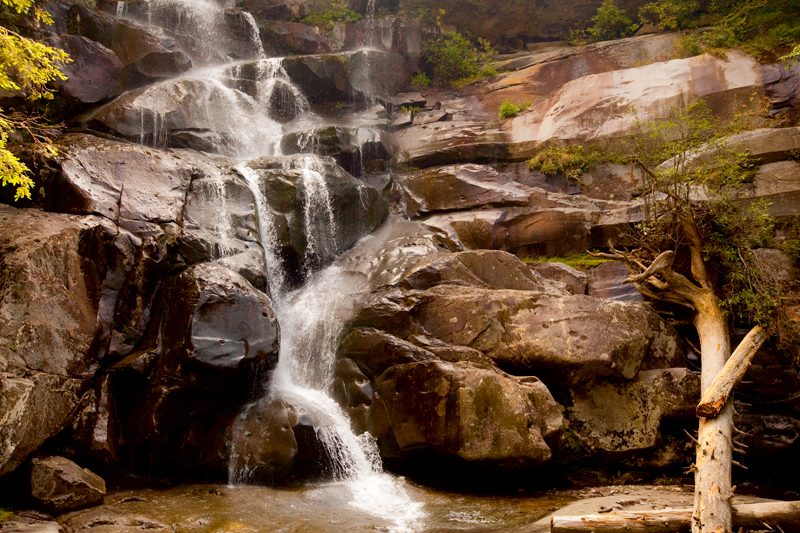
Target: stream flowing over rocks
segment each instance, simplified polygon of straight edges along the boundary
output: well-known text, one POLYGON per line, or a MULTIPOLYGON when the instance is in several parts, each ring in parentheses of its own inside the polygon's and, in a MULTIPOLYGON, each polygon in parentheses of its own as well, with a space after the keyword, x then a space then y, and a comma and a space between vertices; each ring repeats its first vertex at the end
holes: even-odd
MULTIPOLYGON (((9 187, 0 190, 0 485, 28 493, 53 515, 99 503, 109 487, 184 482, 230 484, 227 488, 196 486, 176 498, 206 500, 241 492, 244 497, 286 499, 288 492, 261 487, 304 487, 303 502, 338 521, 352 509, 360 527, 405 532, 442 528, 442 501, 387 471, 437 486, 490 483, 553 488, 579 470, 610 468, 653 478, 681 476, 695 450, 684 431, 695 427, 700 385, 694 348, 680 325, 669 323, 627 284, 624 266, 606 263, 585 273, 560 264, 523 261, 626 244, 625 229, 643 220, 642 175, 627 165, 601 163, 576 181, 529 170, 524 161, 546 145, 603 145, 635 132, 640 121, 667 117, 671 108, 704 100, 718 117, 761 111, 765 101, 784 127, 756 129, 727 140, 756 159, 756 168, 742 204, 768 199, 770 213, 782 222, 800 213, 800 66, 763 65, 740 51, 673 60, 678 34, 649 35, 578 47, 549 42, 498 58, 497 75, 456 90, 410 87, 432 27, 404 15, 375 16, 375 1, 348 4, 366 17, 328 30, 297 21, 333 6, 325 0, 48 0, 54 23, 35 30, 73 57, 55 97, 64 102, 67 124, 54 141, 58 155, 30 159, 37 183, 31 200, 14 202, 9 187), (510 120, 497 119, 503 99, 533 104, 510 120)), ((799 376, 793 356, 768 344, 743 382, 737 418, 755 465, 798 472, 793 462, 800 448, 799 376)), ((246 531, 205 523, 183 507, 157 517, 131 503, 174 496, 118 493, 107 507, 61 515, 69 531, 246 531)), ((443 1, 463 27, 505 43, 531 39, 524 28, 539 23, 539 37, 553 38, 576 16, 557 2, 509 2, 506 10, 483 19, 482 7, 443 1)), ((526 520, 495 520, 489 511, 458 508, 457 529, 522 526, 546 515, 538 509, 526 520)), ((777 250, 762 250, 763 262, 797 291, 798 266, 777 250)), ((63 531, 45 516, 17 514, 21 529, 40 522, 42 531, 63 531)), ((290 525, 293 514, 283 509, 270 528, 290 525)), ((422 3, 399 0, 407 15, 422 3)), ((15 95, 4 95, 0 107, 16 103, 15 95)), ((399 6, 378 2, 378 12, 399 6)), ((585 2, 588 16, 600 2, 585 2)))

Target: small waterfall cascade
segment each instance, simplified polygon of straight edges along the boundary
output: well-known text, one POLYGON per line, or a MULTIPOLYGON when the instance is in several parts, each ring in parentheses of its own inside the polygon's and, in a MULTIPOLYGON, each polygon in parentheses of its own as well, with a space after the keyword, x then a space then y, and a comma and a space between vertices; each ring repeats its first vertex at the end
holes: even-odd
POLYGON ((372 49, 378 47, 377 36, 377 24, 375 20, 376 0, 368 0, 366 13, 367 23, 367 29, 365 37, 365 45, 368 49, 372 49))
MULTIPOLYGON (((167 148, 170 133, 182 129, 173 123, 175 114, 191 118, 190 135, 203 135, 217 152, 233 160, 232 168, 248 186, 256 200, 259 234, 275 312, 282 332, 279 362, 263 394, 291 405, 313 418, 317 439, 330 459, 334 481, 349 491, 351 507, 394 523, 393 532, 411 531, 422 516, 421 505, 412 501, 399 483, 383 471, 376 441, 368 434, 356 435, 344 410, 329 396, 335 362, 338 336, 346 319, 350 316, 359 287, 344 270, 335 264, 319 271, 322 257, 332 257, 337 249, 337 223, 326 181, 324 164, 317 155, 304 154, 281 159, 281 141, 285 132, 312 129, 321 125, 305 97, 284 71, 281 58, 266 58, 255 21, 250 14, 230 10, 234 0, 149 0, 146 20, 180 35, 188 43, 195 68, 178 78, 155 84, 137 96, 135 102, 142 110, 139 140, 156 148, 167 148), (247 162, 269 156, 299 177, 296 185, 301 201, 306 243, 305 268, 314 273, 300 289, 290 290, 280 255, 275 218, 261 185, 259 174, 247 162), (240 16, 240 33, 254 57, 243 57, 230 53, 235 43, 222 30, 225 17, 240 16), (283 107, 284 116, 274 114, 283 107)), ((235 232, 227 212, 225 182, 222 176, 208 176, 201 185, 204 201, 214 205, 219 214, 207 229, 220 237, 219 257, 236 252, 224 244, 235 232)), ((248 472, 245 459, 242 469, 231 468, 230 483, 247 482, 248 472)), ((131 15, 123 2, 116 11, 121 16, 131 15)), ((374 21, 375 1, 369 0, 369 19, 374 21)))

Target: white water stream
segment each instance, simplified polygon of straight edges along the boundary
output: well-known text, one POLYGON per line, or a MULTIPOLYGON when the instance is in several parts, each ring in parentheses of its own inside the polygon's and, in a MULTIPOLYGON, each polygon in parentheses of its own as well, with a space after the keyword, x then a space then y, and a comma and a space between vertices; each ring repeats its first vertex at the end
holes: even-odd
MULTIPOLYGON (((271 210, 259 184, 259 176, 245 162, 264 156, 279 156, 284 127, 268 116, 277 89, 291 96, 299 120, 315 121, 308 102, 282 69, 280 58, 266 59, 254 20, 248 14, 243 19, 256 56, 255 91, 244 92, 237 86, 246 64, 228 60, 220 62, 214 51, 230 45, 228 37, 221 32, 224 9, 234 3, 206 0, 149 0, 146 20, 185 35, 197 36, 198 45, 192 58, 196 67, 181 78, 156 85, 140 97, 150 109, 158 110, 159 100, 191 93, 194 98, 183 98, 191 108, 186 111, 224 143, 221 152, 240 161, 236 168, 255 196, 260 236, 274 307, 282 333, 279 360, 269 384, 265 384, 265 393, 305 411, 315 420, 317 437, 331 459, 335 482, 347 488, 352 496, 351 507, 392 522, 396 532, 411 532, 422 517, 422 504, 413 502, 399 483, 383 471, 377 445, 369 434, 355 435, 343 410, 328 394, 332 382, 338 335, 353 306, 357 287, 341 268, 334 265, 314 274, 303 287, 292 292, 287 291, 287 276, 278 257, 278 242, 271 210)), ((317 156, 308 155, 286 159, 287 169, 298 170, 301 177, 297 187, 303 197, 303 218, 307 243, 306 266, 310 268, 316 257, 329 256, 336 248, 336 224, 322 164, 317 156)), ((222 236, 234 233, 226 214, 224 181, 211 179, 207 199, 215 201, 220 213, 219 224, 213 229, 222 236)), ((151 125, 142 119, 141 140, 151 139, 155 147, 167 147, 166 113, 154 112, 151 125)), ((231 472, 231 483, 247 478, 245 472, 231 472)), ((119 2, 116 13, 121 16, 127 13, 126 4, 119 2)), ((375 1, 369 0, 369 19, 374 19, 375 1)))

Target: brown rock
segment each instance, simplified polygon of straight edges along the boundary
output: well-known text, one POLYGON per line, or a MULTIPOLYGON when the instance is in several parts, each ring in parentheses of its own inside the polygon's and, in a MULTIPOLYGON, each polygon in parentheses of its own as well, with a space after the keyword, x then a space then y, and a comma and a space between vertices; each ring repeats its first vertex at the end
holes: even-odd
POLYGON ((32 462, 31 483, 32 496, 51 513, 58 514, 85 507, 101 504, 106 492, 106 488, 104 480, 87 469, 83 469, 73 462, 62 457, 54 456, 33 458, 32 462))

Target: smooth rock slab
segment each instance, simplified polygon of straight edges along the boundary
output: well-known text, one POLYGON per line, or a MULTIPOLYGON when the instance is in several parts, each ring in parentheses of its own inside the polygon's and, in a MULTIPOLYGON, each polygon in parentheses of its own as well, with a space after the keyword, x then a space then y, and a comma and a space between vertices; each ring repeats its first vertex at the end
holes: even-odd
POLYGON ((64 528, 50 516, 36 511, 17 511, 9 519, 0 522, 0 532, 5 533, 65 533, 64 528))
POLYGON ((472 164, 444 166, 397 176, 396 180, 403 189, 406 209, 406 213, 411 216, 419 216, 431 213, 476 208, 489 205, 526 205, 531 192, 528 188, 514 183, 489 167, 472 164))
POLYGON ((57 456, 33 458, 32 463, 31 484, 32 496, 50 512, 54 514, 59 514, 84 507, 102 504, 106 489, 104 480, 89 470, 81 468, 73 462, 65 458, 57 456))

